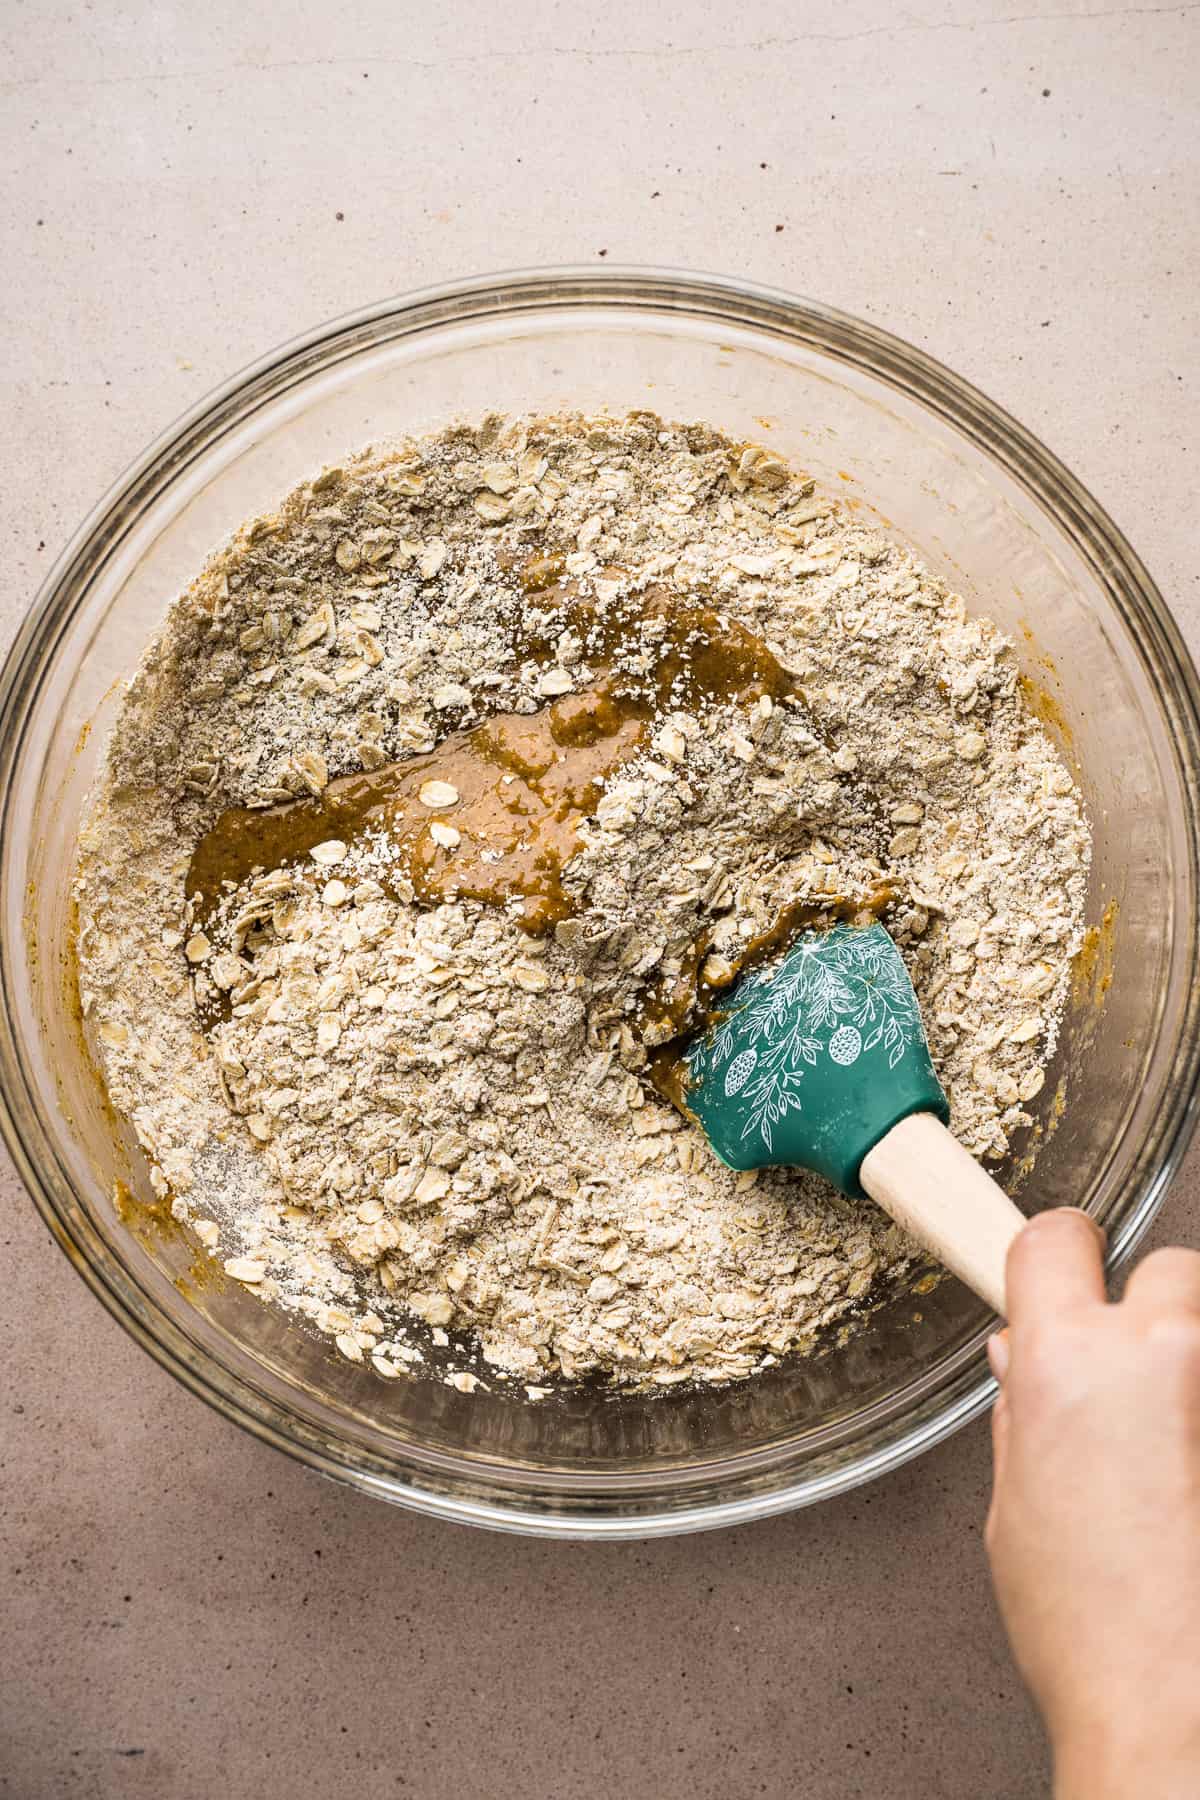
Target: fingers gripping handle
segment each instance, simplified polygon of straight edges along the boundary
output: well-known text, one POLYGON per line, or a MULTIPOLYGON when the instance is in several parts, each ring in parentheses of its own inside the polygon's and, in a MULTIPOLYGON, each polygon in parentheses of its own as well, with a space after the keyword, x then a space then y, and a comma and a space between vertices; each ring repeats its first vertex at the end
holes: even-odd
POLYGON ((862 1187, 895 1221, 1000 1314, 1006 1318, 1005 1269, 1009 1246, 1026 1223, 1025 1217, 992 1178, 931 1113, 914 1113, 897 1123, 864 1159, 858 1176, 862 1187))

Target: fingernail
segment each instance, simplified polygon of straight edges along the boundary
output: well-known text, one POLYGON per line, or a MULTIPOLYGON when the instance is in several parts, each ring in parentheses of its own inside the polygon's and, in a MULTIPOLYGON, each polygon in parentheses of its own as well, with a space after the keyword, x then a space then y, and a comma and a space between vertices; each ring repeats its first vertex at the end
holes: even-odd
POLYGON ((1074 1207, 1064 1209, 1086 1220, 1103 1242, 1106 1238, 1106 1233, 1104 1229, 1093 1216, 1081 1208, 1074 1207))
POLYGON ((1050 1207, 1030 1218, 1027 1228, 1040 1225, 1044 1221, 1067 1215, 1084 1220, 1092 1229, 1102 1242, 1106 1242, 1106 1232, 1093 1216, 1080 1207, 1050 1207))
POLYGON ((1010 1349, 1007 1330, 993 1334, 987 1341, 987 1352, 989 1363, 993 1376, 999 1384, 1003 1385, 1007 1376, 1010 1362, 1010 1349))

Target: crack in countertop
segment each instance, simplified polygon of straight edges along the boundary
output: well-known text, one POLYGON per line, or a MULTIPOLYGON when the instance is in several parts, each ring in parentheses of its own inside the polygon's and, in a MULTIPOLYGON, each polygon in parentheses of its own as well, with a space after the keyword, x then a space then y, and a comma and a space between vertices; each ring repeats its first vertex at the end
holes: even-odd
POLYGON ((545 59, 606 59, 672 60, 776 52, 815 43, 841 45, 876 38, 948 31, 967 32, 1025 24, 1086 24, 1093 21, 1158 16, 1182 16, 1200 10, 1200 0, 1181 0, 1180 4, 1116 7, 1083 12, 1023 13, 966 21, 907 21, 843 33, 807 32, 716 44, 649 47, 529 46, 516 49, 480 51, 432 59, 370 55, 285 59, 270 61, 243 60, 232 63, 177 70, 158 70, 118 76, 82 77, 66 81, 55 73, 0 83, 0 93, 12 93, 49 84, 92 88, 207 79, 248 72, 259 74, 290 70, 349 67, 398 67, 433 72, 449 67, 490 62, 545 59))

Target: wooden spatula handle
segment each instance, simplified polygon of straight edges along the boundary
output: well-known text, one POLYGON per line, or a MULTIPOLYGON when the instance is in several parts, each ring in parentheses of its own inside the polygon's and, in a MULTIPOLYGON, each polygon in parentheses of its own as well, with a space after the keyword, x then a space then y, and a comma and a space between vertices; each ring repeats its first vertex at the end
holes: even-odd
POLYGON ((913 1113, 892 1128, 864 1159, 859 1174, 860 1184, 889 1216, 978 1294, 1001 1316, 1006 1316, 1005 1265, 1009 1246, 1027 1220, 994 1180, 931 1113, 913 1113))

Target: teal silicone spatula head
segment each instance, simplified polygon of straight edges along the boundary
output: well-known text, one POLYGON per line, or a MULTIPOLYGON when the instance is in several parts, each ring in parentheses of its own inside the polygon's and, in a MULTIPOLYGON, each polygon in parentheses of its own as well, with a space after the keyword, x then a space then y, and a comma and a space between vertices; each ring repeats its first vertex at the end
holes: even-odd
POLYGON ((877 925, 808 931, 776 966, 745 975, 727 997, 721 1022, 688 1049, 686 1102, 724 1163, 739 1170, 771 1165, 806 1167, 820 1173, 846 1194, 862 1196, 858 1173, 867 1154, 900 1121, 914 1113, 930 1113, 948 1124, 950 1108, 933 1068, 915 994, 901 956, 885 928, 877 925))

